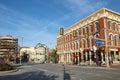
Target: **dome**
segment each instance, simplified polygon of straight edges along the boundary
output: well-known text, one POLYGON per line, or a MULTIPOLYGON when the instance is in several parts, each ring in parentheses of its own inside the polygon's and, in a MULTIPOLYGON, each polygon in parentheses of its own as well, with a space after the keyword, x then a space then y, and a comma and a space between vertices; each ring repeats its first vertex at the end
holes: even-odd
POLYGON ((46 48, 48 47, 44 44, 39 43, 35 46, 36 50, 37 48, 41 48, 42 47, 46 48))

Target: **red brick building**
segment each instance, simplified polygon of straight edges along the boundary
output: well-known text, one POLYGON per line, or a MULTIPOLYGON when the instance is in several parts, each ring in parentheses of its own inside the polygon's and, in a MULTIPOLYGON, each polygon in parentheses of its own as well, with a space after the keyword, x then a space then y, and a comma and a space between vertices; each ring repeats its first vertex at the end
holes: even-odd
POLYGON ((120 61, 120 39, 118 39, 120 34, 120 13, 115 12, 107 9, 105 8, 103 8, 101 9, 87 17, 83 19, 64 30, 63 27, 60 31, 60 34, 57 35, 57 54, 59 54, 59 63, 70 64, 85 64, 90 65, 95 64, 99 62, 102 62, 102 64, 105 64, 109 62, 114 63, 119 63, 120 61))

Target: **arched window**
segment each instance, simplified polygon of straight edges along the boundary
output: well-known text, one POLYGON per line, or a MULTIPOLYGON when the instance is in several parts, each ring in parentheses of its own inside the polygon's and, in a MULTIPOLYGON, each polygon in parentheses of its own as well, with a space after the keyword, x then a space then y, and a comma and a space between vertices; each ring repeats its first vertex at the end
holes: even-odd
POLYGON ((90 34, 92 34, 93 30, 92 31, 93 28, 91 24, 90 27, 90 34))
POLYGON ((114 38, 115 38, 115 46, 119 45, 118 44, 117 36, 118 38, 117 34, 114 38))
POLYGON ((82 32, 84 36, 85 33, 85 28, 82 28, 82 32))
POLYGON ((108 21, 108 29, 112 30, 111 29, 111 21, 108 21))
POLYGON ((95 22, 96 30, 97 33, 99 30, 99 23, 97 22, 95 22))
POLYGON ((79 46, 77 42, 76 43, 76 48, 78 51, 78 46, 79 46))
POLYGON ((113 36, 111 34, 109 37, 110 43, 110 45, 113 45, 113 41, 111 40, 113 40, 113 36))
POLYGON ((99 39, 99 35, 96 35, 96 39, 99 39))
POLYGON ((83 38, 82 43, 82 48, 85 48, 85 40, 83 38))
POLYGON ((86 29, 86 33, 89 33, 88 28, 87 26, 86 29))
POLYGON ((118 24, 118 30, 120 33, 120 24, 118 24))
POLYGON ((113 26, 114 31, 116 31, 116 23, 114 21, 113 26))

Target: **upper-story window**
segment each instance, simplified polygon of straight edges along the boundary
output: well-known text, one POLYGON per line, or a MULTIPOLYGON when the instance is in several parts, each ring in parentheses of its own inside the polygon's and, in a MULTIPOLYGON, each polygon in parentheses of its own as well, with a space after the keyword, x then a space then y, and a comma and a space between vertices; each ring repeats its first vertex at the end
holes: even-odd
POLYGON ((114 31, 116 31, 116 23, 114 21, 113 26, 114 31))
POLYGON ((96 39, 99 39, 99 35, 96 35, 96 39))
POLYGON ((81 35, 80 34, 80 30, 78 28, 77 32, 77 36, 81 35))
POLYGON ((86 27, 86 33, 90 32, 88 31, 88 27, 86 27))
POLYGON ((113 41, 111 40, 113 40, 113 36, 111 34, 109 37, 110 43, 110 45, 113 45, 113 41))
POLYGON ((83 38, 82 43, 82 48, 85 48, 85 40, 83 38))
POLYGON ((93 28, 91 24, 90 27, 90 34, 94 31, 92 30, 93 28))
POLYGON ((115 46, 119 45, 118 44, 117 35, 113 38, 115 38, 115 46))
POLYGON ((120 33, 120 24, 118 24, 118 30, 120 33))
POLYGON ((100 31, 99 30, 99 23, 97 22, 95 22, 96 32, 100 31))
POLYGON ((85 33, 85 28, 82 28, 82 32, 84 36, 85 33))
POLYGON ((111 21, 108 21, 108 29, 111 30, 111 21))

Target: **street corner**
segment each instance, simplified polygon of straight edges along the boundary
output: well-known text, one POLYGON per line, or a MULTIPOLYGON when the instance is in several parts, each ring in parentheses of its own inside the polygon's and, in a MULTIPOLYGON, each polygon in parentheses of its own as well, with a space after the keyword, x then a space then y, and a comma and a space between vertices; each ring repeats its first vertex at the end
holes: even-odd
POLYGON ((0 76, 5 74, 10 73, 17 72, 19 70, 17 69, 12 69, 14 70, 4 71, 0 71, 0 76))

